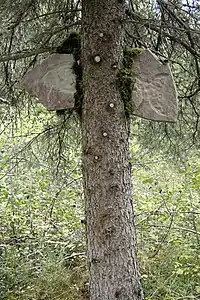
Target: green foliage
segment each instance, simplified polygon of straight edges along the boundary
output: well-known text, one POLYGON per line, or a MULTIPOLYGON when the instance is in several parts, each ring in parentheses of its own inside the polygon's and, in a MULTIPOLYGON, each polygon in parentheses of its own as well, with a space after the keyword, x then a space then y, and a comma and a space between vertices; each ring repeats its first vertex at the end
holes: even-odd
MULTIPOLYGON (((71 28, 79 29, 80 25, 80 1, 2 1, 0 9, 1 21, 1 38, 0 42, 1 54, 1 106, 0 171, 0 300, 29 300, 49 299, 54 300, 79 299, 85 275, 85 263, 82 254, 84 247, 83 237, 84 229, 79 223, 83 214, 82 191, 80 180, 80 151, 76 132, 77 124, 69 118, 57 119, 38 105, 33 108, 26 106, 28 117, 21 109, 18 102, 27 104, 27 98, 22 95, 18 83, 26 70, 56 48, 59 53, 73 53, 75 57, 74 71, 77 77, 76 107, 79 114, 81 110, 82 96, 82 70, 78 62, 80 55, 80 36, 69 34, 68 39, 61 47, 56 47, 66 36, 66 32, 71 28), (16 121, 13 105, 18 107, 18 120, 16 121)), ((200 292, 199 264, 200 237, 199 204, 200 180, 199 153, 190 152, 192 156, 187 161, 188 149, 199 141, 199 40, 199 6, 195 0, 192 7, 189 3, 157 1, 133 1, 126 26, 129 43, 152 49, 163 59, 171 61, 180 98, 180 119, 183 123, 176 125, 157 124, 144 120, 135 122, 133 158, 134 194, 139 256, 146 300, 159 300, 198 299, 200 292), (156 143, 163 143, 163 149, 171 146, 177 154, 183 148, 184 163, 174 162, 169 158, 163 161, 163 152, 141 156, 136 161, 137 153, 147 153, 147 147, 154 150, 156 143), (144 146, 142 150, 138 145, 135 136, 140 134, 144 146)), ((124 66, 120 72, 118 83, 128 116, 134 108, 130 102, 131 92, 130 88, 133 78, 130 69, 135 55, 139 54, 140 49, 135 53, 126 49, 124 53, 124 66)))
MULTIPOLYGON (((1 152, 0 165, 2 171, 0 201, 0 283, 1 289, 0 300, 43 300, 73 300, 82 299, 87 279, 85 256, 84 226, 81 222, 83 211, 80 160, 80 150, 75 126, 68 126, 67 120, 57 120, 55 114, 47 112, 38 104, 28 117, 23 111, 21 121, 15 128, 6 125, 0 139, 1 152)), ((200 162, 196 152, 184 163, 169 158, 164 161, 162 152, 151 155, 141 156, 141 150, 136 138, 131 140, 131 149, 133 169, 134 200, 138 245, 138 252, 145 295, 146 300, 160 300, 195 299, 199 293, 200 271, 199 240, 200 224, 199 220, 200 206, 199 202, 200 190, 200 162)))
POLYGON ((29 300, 27 299, 43 300, 41 299, 50 300, 55 299, 64 300, 69 300, 78 299, 81 295, 86 279, 85 261, 83 256, 69 257, 71 258, 66 259, 69 249, 63 246, 54 245, 50 247, 47 243, 44 250, 44 245, 27 242, 27 243, 16 246, 8 246, 2 254, 2 259, 0 279, 1 288, 0 295, 1 300, 6 299, 13 300, 18 299, 29 300))
POLYGON ((196 161, 192 164, 193 158, 188 162, 189 168, 171 160, 164 161, 161 155, 158 155, 153 158, 146 161, 143 165, 139 165, 135 160, 135 167, 133 172, 135 209, 138 244, 138 250, 141 266, 141 271, 145 295, 145 299, 160 300, 191 299, 195 299, 199 293, 200 271, 200 258, 199 254, 200 246, 199 240, 200 224, 198 216, 200 212, 199 195, 199 184, 191 185, 191 177, 196 177, 194 172, 199 163, 196 161))
POLYGON ((85 276, 84 247, 84 228, 81 222, 83 213, 82 190, 80 179, 80 154, 78 138, 76 134, 75 126, 68 127, 69 120, 57 120, 55 114, 46 112, 43 107, 37 105, 28 117, 25 111, 21 111, 21 120, 17 122, 16 128, 8 125, 10 120, 0 126, 5 130, 0 139, 1 152, 0 161, 1 172, 0 195, 0 265, 1 269, 0 276, 0 300, 29 299, 74 299, 78 297, 85 276))
MULTIPOLYGON (((21 118, 13 126, 9 125, 13 115, 9 115, 1 125, 0 148, 0 165, 1 171, 0 194, 0 299, 5 300, 39 300, 44 299, 59 300, 74 300, 81 299, 87 277, 85 257, 84 226, 81 222, 83 215, 83 208, 81 178, 81 155, 78 132, 79 128, 74 119, 57 119, 54 113, 48 112, 39 104, 27 111, 20 111, 21 118)), ((200 209, 199 199, 200 195, 200 164, 198 151, 184 161, 175 161, 169 157, 165 159, 162 152, 142 156, 141 148, 135 136, 131 139, 131 148, 133 171, 134 202, 138 244, 138 252, 145 295, 146 300, 162 300, 195 299, 199 295, 200 269, 200 223, 199 219, 200 209)), ((136 121, 133 128, 134 133, 138 131, 136 121)))

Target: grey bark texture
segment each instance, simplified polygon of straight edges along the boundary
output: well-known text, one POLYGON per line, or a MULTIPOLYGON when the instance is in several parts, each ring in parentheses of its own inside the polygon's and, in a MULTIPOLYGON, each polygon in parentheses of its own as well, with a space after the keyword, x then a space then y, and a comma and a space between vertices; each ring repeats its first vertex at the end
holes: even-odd
POLYGON ((135 234, 132 198, 131 169, 129 159, 128 126, 123 105, 117 85, 117 75, 122 63, 125 8, 125 1, 113 0, 82 0, 83 20, 82 54, 84 98, 82 112, 83 167, 84 186, 86 206, 86 225, 88 260, 90 280, 90 300, 142 300, 143 296, 137 262, 136 253, 135 234))

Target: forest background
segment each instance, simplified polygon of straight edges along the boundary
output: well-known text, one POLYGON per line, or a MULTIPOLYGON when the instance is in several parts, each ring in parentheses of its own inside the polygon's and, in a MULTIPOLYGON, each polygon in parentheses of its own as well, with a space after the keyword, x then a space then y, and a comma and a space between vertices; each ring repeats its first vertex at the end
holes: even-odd
MULTIPOLYGON (((87 274, 85 256, 84 205, 81 178, 81 140, 79 124, 75 114, 69 113, 58 115, 54 112, 49 112, 21 89, 19 83, 24 73, 38 61, 44 58, 56 48, 71 29, 79 30, 80 24, 80 1, 48 1, 3 1, 0 10, 1 27, 0 56, 1 67, 0 86, 0 106, 1 124, 0 149, 0 299, 9 300, 23 299, 48 300, 78 299, 86 296, 87 274)), ((161 300, 198 299, 200 295, 200 200, 199 117, 199 95, 200 85, 199 66, 200 6, 198 1, 174 1, 167 6, 165 1, 134 1, 128 9, 126 44, 136 47, 150 48, 164 61, 170 61, 179 94, 179 121, 175 124, 164 124, 133 118, 131 128, 131 156, 133 183, 133 194, 137 233, 138 253, 145 299, 161 300)))

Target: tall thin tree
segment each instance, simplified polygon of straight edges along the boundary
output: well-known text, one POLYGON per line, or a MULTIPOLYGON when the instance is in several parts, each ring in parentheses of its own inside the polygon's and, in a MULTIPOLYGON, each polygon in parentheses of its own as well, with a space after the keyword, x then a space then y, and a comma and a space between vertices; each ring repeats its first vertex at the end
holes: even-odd
POLYGON ((90 294, 91 300, 108 300, 121 299, 140 300, 144 298, 141 286, 136 255, 135 231, 132 198, 131 170, 129 159, 129 141, 128 131, 129 123, 117 84, 117 76, 122 65, 123 51, 125 8, 125 1, 113 0, 82 0, 82 26, 83 30, 82 43, 83 77, 84 98, 82 110, 83 169, 86 213, 87 243, 87 249, 90 280, 90 294))

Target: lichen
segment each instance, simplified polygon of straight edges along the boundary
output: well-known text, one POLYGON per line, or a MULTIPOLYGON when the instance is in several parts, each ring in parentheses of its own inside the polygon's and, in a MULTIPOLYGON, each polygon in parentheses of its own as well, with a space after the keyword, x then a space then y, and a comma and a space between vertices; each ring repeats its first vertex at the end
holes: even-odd
POLYGON ((82 106, 83 96, 82 73, 81 58, 81 37, 79 32, 74 31, 73 30, 58 48, 57 46, 56 53, 65 54, 73 54, 74 59, 73 70, 74 73, 76 77, 76 91, 74 95, 75 101, 75 105, 74 109, 78 114, 81 117, 82 106))
POLYGON ((76 91, 74 95, 75 101, 75 105, 74 109, 78 114, 81 118, 82 111, 83 95, 83 84, 82 80, 83 74, 82 67, 80 63, 77 62, 79 61, 75 61, 73 65, 73 70, 75 74, 76 78, 76 91))
POLYGON ((132 92, 132 88, 134 81, 134 75, 132 70, 133 62, 134 64, 134 59, 142 52, 142 48, 126 48, 125 50, 124 48, 123 59, 123 66, 118 75, 118 84, 120 91, 121 97, 124 104, 125 110, 126 115, 129 116, 131 115, 134 109, 132 99, 131 101, 132 92))

